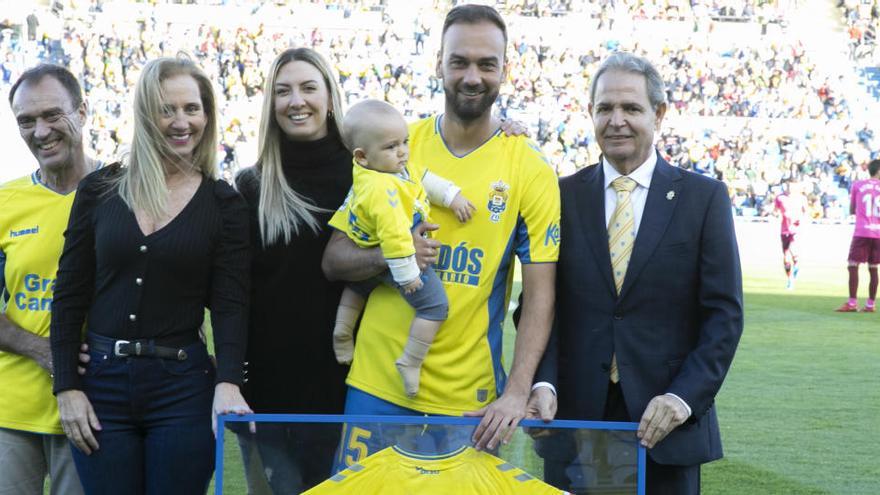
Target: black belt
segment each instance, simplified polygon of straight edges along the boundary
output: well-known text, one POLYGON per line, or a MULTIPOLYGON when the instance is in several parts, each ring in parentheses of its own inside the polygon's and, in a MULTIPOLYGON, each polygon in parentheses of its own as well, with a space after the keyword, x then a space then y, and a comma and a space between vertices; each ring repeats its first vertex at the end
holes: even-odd
POLYGON ((101 354, 111 354, 118 357, 154 357, 164 359, 183 361, 187 359, 187 353, 183 348, 169 347, 156 345, 148 340, 137 340, 133 341, 123 340, 117 340, 109 342, 89 342, 90 349, 101 354))

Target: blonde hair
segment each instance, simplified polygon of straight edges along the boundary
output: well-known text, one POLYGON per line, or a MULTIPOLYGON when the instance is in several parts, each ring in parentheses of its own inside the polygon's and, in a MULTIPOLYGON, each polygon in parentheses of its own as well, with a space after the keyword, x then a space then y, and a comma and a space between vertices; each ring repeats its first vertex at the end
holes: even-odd
POLYGON ((303 224, 317 234, 322 226, 313 214, 326 211, 315 206, 311 200, 292 189, 288 183, 282 167, 280 151, 283 133, 275 117, 274 106, 274 88, 279 71, 286 64, 295 61, 307 62, 318 70, 322 75, 330 96, 330 114, 327 119, 328 134, 340 137, 341 121, 343 113, 342 99, 331 67, 321 55, 308 48, 290 48, 279 54, 273 62, 267 74, 264 89, 264 97, 259 135, 258 156, 255 169, 260 178, 260 191, 258 217, 261 237, 265 246, 274 244, 280 240, 285 244, 289 243, 294 235, 298 235, 303 224))
POLYGON ((177 75, 188 75, 195 80, 199 88, 201 101, 207 121, 201 140, 193 151, 192 166, 204 176, 215 180, 218 176, 216 153, 218 141, 217 119, 215 98, 211 82, 202 70, 182 53, 175 58, 165 57, 152 60, 146 64, 137 83, 134 101, 134 133, 130 150, 123 159, 124 167, 115 184, 120 196, 131 209, 144 212, 155 220, 165 215, 168 194, 165 179, 165 164, 177 166, 182 157, 170 146, 157 123, 163 111, 164 97, 161 82, 177 75))

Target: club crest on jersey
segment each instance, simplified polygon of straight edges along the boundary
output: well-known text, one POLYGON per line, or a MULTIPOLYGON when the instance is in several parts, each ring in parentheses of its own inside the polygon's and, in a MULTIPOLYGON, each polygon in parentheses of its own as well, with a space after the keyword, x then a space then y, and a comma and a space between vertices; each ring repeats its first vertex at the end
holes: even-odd
POLYGON ((490 212, 490 221, 496 223, 500 221, 501 215, 506 209, 507 206, 509 185, 500 180, 499 180, 491 185, 491 190, 489 194, 489 199, 487 207, 490 212))

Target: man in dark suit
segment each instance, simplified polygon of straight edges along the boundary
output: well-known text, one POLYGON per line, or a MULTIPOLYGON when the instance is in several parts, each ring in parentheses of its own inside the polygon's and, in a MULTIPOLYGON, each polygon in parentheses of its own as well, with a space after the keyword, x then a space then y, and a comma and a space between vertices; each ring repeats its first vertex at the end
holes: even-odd
MULTIPOLYGON (((727 189, 723 183, 670 166, 656 151, 652 142, 666 112, 665 88, 655 68, 644 59, 620 51, 607 58, 593 78, 590 108, 602 161, 560 181, 562 201, 561 246, 557 279, 556 322, 529 401, 529 415, 549 420, 556 413, 558 392, 558 418, 567 419, 639 422, 638 437, 648 451, 647 494, 683 494, 700 493, 700 464, 723 457, 714 400, 729 369, 743 328, 741 272, 727 189)), ((571 487, 564 466, 545 456, 545 479, 563 488, 571 487)))

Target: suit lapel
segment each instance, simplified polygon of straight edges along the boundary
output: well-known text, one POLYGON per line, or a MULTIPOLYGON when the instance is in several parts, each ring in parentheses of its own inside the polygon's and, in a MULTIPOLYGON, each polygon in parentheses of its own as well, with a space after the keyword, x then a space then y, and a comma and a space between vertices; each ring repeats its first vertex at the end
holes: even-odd
POLYGON ((593 166, 583 174, 583 178, 577 187, 576 201, 579 219, 581 223, 581 230, 586 238, 593 253, 593 257, 610 291, 614 294, 615 288, 611 272, 610 255, 608 247, 607 231, 605 223, 604 176, 600 160, 598 165, 593 166))
POLYGON ((653 253, 666 230, 680 196, 681 178, 681 171, 671 166, 658 155, 658 161, 653 175, 644 210, 621 291, 620 298, 625 297, 628 291, 644 268, 653 253))

